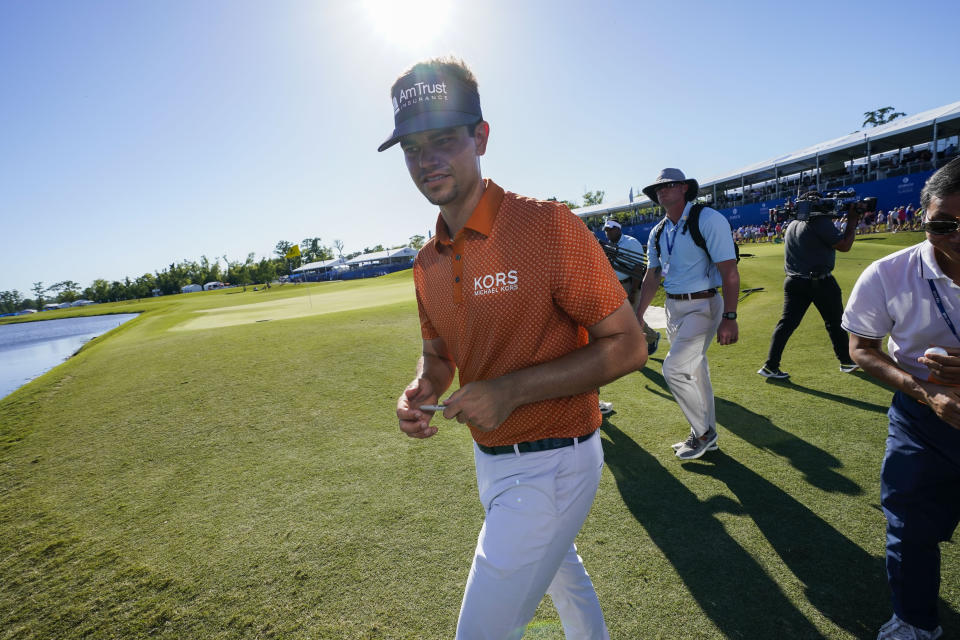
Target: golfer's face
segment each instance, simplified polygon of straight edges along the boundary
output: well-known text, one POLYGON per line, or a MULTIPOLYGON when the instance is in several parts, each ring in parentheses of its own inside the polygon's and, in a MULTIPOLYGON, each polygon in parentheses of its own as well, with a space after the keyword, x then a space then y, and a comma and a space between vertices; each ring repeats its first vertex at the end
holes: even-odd
POLYGON ((466 196, 481 178, 479 158, 485 150, 486 139, 483 134, 484 127, 477 125, 477 135, 469 136, 466 126, 428 131, 404 136, 400 141, 409 173, 417 187, 432 204, 440 206, 454 204, 461 198, 466 196))

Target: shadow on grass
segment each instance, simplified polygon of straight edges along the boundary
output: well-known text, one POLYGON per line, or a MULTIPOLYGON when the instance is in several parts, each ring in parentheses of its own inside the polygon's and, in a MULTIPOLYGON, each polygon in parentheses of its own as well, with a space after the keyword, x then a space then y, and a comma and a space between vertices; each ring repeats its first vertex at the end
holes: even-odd
POLYGON ((786 388, 798 391, 812 395, 829 401, 836 402, 849 406, 864 410, 886 414, 888 410, 888 406, 880 405, 820 390, 807 387, 791 382, 781 383, 786 388))
MULTIPOLYGON (((770 419, 722 398, 716 398, 717 423, 756 447, 767 450, 788 460, 793 467, 802 473, 810 484, 825 491, 856 495, 862 492, 861 487, 835 470, 842 467, 841 462, 831 454, 774 425, 770 419)), ((672 399, 664 377, 655 371, 644 369, 642 374, 666 391, 666 395, 650 388, 654 394, 672 399)))
POLYGON ((801 472, 810 484, 825 491, 854 495, 862 493, 862 488, 857 484, 837 471, 843 464, 833 455, 778 427, 767 417, 753 412, 740 405, 721 398, 716 398, 717 422, 733 433, 755 446, 787 459, 794 468, 801 472))
MULTIPOLYGON (((821 634, 788 599, 762 566, 730 536, 716 514, 720 512, 742 512, 741 508, 730 500, 719 498, 703 502, 654 458, 614 425, 607 416, 601 428, 607 437, 603 442, 605 458, 626 506, 674 567, 694 599, 725 637, 756 638, 772 637, 799 638, 819 638, 821 634)), ((794 527, 793 523, 783 522, 784 527, 794 527)))
POLYGON ((859 637, 869 638, 890 615, 883 558, 875 558, 823 520, 807 507, 749 468, 719 450, 703 458, 704 463, 683 467, 689 472, 712 477, 726 484, 736 496, 744 511, 749 515, 789 569, 803 584, 807 600, 832 622, 859 637))
POLYGON ((889 385, 877 379, 861 370, 857 370, 850 374, 865 382, 867 382, 886 390, 892 395, 895 393, 895 389, 889 385))

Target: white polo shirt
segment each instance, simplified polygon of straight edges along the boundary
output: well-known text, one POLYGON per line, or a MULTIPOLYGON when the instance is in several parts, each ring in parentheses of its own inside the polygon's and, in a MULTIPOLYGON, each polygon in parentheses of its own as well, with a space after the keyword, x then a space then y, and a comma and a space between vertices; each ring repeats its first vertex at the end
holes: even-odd
POLYGON ((928 378, 930 370, 916 361, 930 345, 945 347, 960 347, 960 342, 953 334, 941 315, 930 288, 930 281, 934 283, 946 311, 958 332, 960 332, 960 288, 945 275, 936 261, 933 247, 928 240, 875 261, 860 275, 849 298, 842 320, 842 327, 849 332, 865 338, 881 339, 889 334, 888 353, 903 370, 923 380, 928 378))

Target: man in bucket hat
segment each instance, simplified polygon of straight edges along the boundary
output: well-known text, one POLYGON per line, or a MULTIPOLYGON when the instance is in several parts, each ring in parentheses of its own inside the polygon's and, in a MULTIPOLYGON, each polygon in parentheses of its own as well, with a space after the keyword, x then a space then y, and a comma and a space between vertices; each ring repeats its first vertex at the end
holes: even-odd
POLYGON ((720 213, 711 208, 693 204, 699 188, 696 180, 686 178, 680 169, 666 168, 643 192, 665 210, 665 218, 651 231, 648 242, 648 268, 641 286, 638 316, 642 316, 652 300, 662 279, 666 293, 667 336, 671 344, 662 366, 665 379, 691 427, 690 436, 673 446, 679 459, 688 460, 699 458, 707 451, 717 448, 715 404, 706 353, 715 335, 721 345, 733 344, 738 340, 737 307, 739 283, 735 248, 729 223, 720 213), (716 289, 722 283, 722 296, 716 289))
POLYGON ((479 158, 485 153, 490 130, 481 113, 476 81, 464 64, 454 60, 433 60, 413 66, 391 88, 396 128, 380 150, 399 142, 412 180, 426 198, 440 209, 435 236, 422 247, 413 265, 423 347, 414 378, 397 400, 399 428, 411 438, 430 438, 439 430, 430 424, 436 410, 468 426, 473 437, 478 488, 485 513, 458 620, 456 638, 519 638, 546 592, 551 594, 568 638, 608 638, 603 615, 592 584, 573 543, 593 503, 603 462, 597 388, 644 365, 647 356, 642 332, 602 249, 585 225, 562 204, 520 197, 481 177, 479 158), (459 370, 460 389, 435 406, 459 370))

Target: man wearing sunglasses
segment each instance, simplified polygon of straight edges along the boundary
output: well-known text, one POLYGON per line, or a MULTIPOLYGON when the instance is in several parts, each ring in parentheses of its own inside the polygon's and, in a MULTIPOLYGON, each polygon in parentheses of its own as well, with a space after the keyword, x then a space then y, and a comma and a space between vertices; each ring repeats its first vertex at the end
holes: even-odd
POLYGON ((654 183, 643 189, 644 194, 665 209, 665 217, 651 232, 648 241, 648 268, 642 282, 637 316, 641 318, 654 297, 662 278, 666 294, 667 335, 671 344, 662 366, 664 378, 691 427, 689 438, 673 445, 677 457, 683 460, 692 460, 717 447, 715 402, 706 354, 714 336, 721 345, 733 344, 738 340, 737 307, 740 283, 735 250, 730 224, 719 211, 706 207, 702 208, 696 221, 690 218, 699 187, 696 180, 686 178, 678 168, 663 169, 654 183), (703 245, 694 239, 695 228, 699 230, 703 245), (716 290, 722 283, 722 295, 716 290))
POLYGON ((850 332, 849 355, 869 374, 897 389, 889 413, 889 432, 881 476, 881 502, 887 521, 886 567, 894 616, 881 627, 878 640, 909 638, 927 640, 941 637, 937 611, 940 571, 939 543, 950 539, 960 520, 960 308, 960 159, 953 160, 930 177, 921 193, 926 240, 874 262, 859 276, 843 316, 843 328, 850 332), (941 347, 947 355, 928 353, 930 346, 941 347), (882 349, 882 339, 889 334, 887 355, 882 349))

